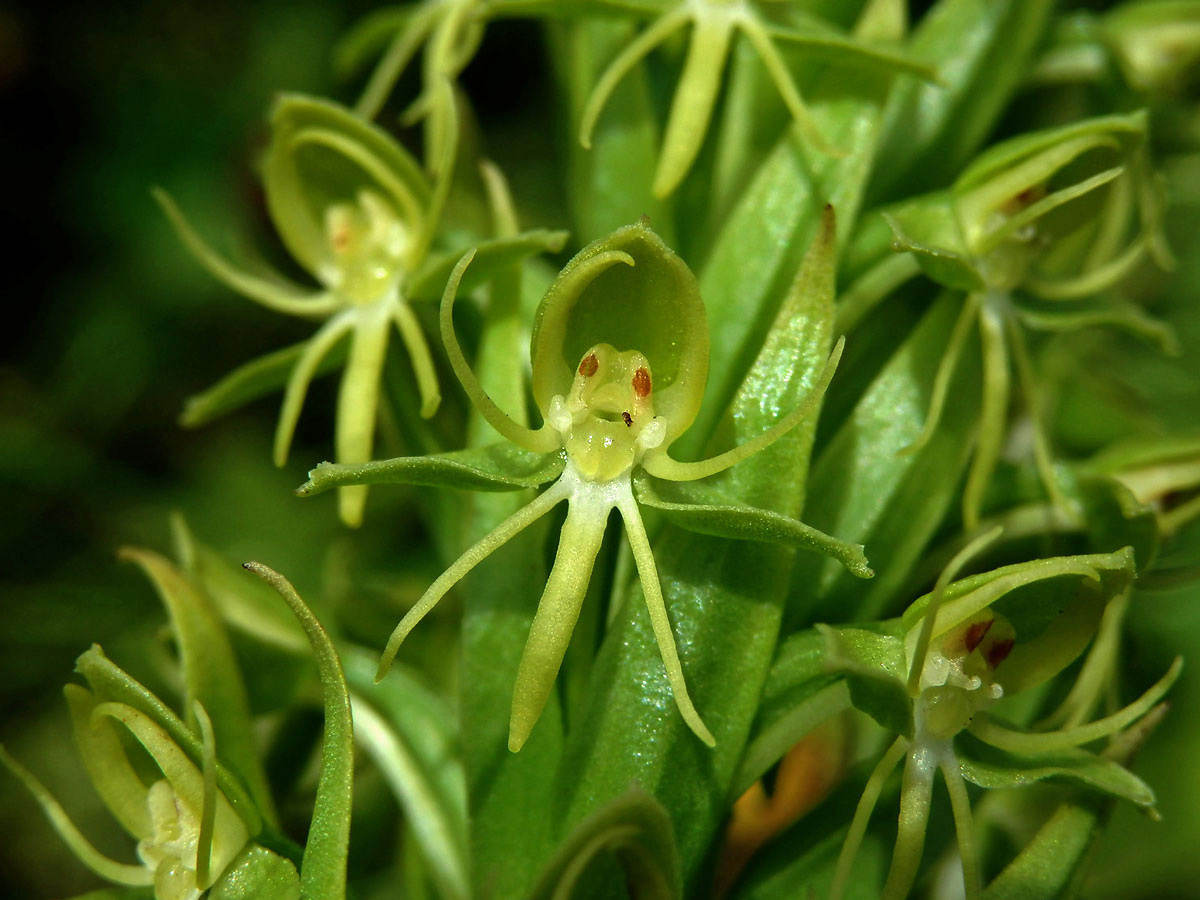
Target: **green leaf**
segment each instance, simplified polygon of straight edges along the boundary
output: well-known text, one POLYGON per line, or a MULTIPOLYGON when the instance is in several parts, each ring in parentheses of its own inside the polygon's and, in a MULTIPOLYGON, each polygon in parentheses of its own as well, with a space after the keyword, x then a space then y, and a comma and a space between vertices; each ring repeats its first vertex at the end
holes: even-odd
POLYGON ((258 563, 251 562, 244 566, 275 588, 301 624, 312 646, 322 687, 325 716, 320 768, 313 813, 301 866, 300 893, 301 900, 343 900, 346 890, 346 864, 349 840, 354 754, 350 699, 338 654, 329 636, 289 582, 276 572, 258 563))
MULTIPOLYGON (((576 234, 581 242, 592 241, 646 214, 669 245, 676 245, 672 200, 655 197, 650 191, 659 147, 659 127, 645 64, 639 64, 621 80, 593 131, 591 150, 583 148, 577 137, 588 96, 607 65, 633 37, 637 26, 627 21, 595 19, 549 24, 548 33, 555 73, 564 99, 565 141, 570 150, 567 162, 567 197, 576 234)), ((564 5, 573 11, 583 10, 584 4, 573 2, 564 5)))
MULTIPOLYGON (((84 677, 98 702, 111 701, 124 704, 138 710, 167 732, 175 743, 183 749, 191 761, 198 767, 203 764, 203 749, 199 737, 190 730, 179 717, 156 696, 109 660, 98 645, 94 645, 76 660, 76 671, 84 677)), ((238 777, 221 763, 217 763, 217 785, 247 826, 251 837, 258 835, 263 829, 263 816, 238 777)))
POLYGON ((982 900, 1056 900, 1076 895, 1073 888, 1077 873, 1098 833, 1101 822, 1102 803, 1093 800, 1062 804, 1039 830, 1034 838, 1020 853, 985 889, 982 900))
POLYGON ((177 557, 183 569, 194 583, 199 585, 227 625, 257 640, 294 654, 306 654, 309 646, 303 630, 289 613, 279 605, 276 593, 263 583, 246 579, 242 567, 229 561, 210 547, 195 540, 182 515, 177 513, 170 517, 177 557))
POLYGON ((869 715, 883 727, 896 734, 911 737, 913 732, 913 701, 907 690, 906 683, 908 675, 904 644, 894 629, 900 623, 893 619, 893 629, 889 630, 887 622, 877 627, 881 630, 868 630, 864 628, 815 626, 825 640, 824 654, 827 671, 845 673, 853 705, 869 715))
POLYGON ((212 900, 300 900, 300 880, 295 868, 290 861, 258 845, 251 845, 240 856, 232 862, 213 886, 208 896, 212 900))
POLYGON ((352 653, 345 656, 346 676, 353 692, 355 741, 372 759, 395 794, 442 896, 450 900, 464 900, 470 896, 467 860, 467 810, 463 772, 456 755, 457 736, 448 730, 454 715, 446 705, 438 702, 411 677, 403 677, 396 671, 378 685, 373 682, 378 660, 365 653, 352 653))
POLYGON ((152 887, 143 888, 127 887, 111 887, 88 892, 74 897, 69 900, 155 900, 155 893, 152 887))
POLYGON ((122 548, 119 557, 137 564, 150 579, 168 611, 179 650, 186 689, 184 704, 192 730, 196 732, 192 702, 198 699, 211 718, 219 754, 224 763, 240 776, 267 822, 275 822, 274 806, 261 761, 242 676, 221 619, 211 601, 172 563, 160 555, 140 548, 122 548))
POLYGON ((825 662, 825 637, 814 628, 791 634, 781 645, 763 688, 762 697, 747 747, 732 783, 730 797, 738 797, 819 724, 851 706, 851 698, 845 678, 828 672, 825 662))
MULTIPOLYGON (((485 241, 477 244, 471 265, 464 274, 459 288, 464 293, 470 291, 494 277, 501 271, 521 262, 528 257, 543 253, 556 253, 562 250, 568 237, 568 232, 560 230, 535 229, 512 236, 485 241)), ((462 252, 437 255, 425 263, 408 284, 407 292, 410 299, 439 299, 454 267, 462 256, 462 252)))
POLYGON ((565 900, 573 896, 590 863, 601 854, 614 854, 624 871, 626 883, 634 900, 676 900, 683 897, 678 854, 675 845, 671 819, 661 804, 636 786, 615 798, 578 824, 571 832, 548 862, 530 895, 530 900, 565 900))
POLYGON ((876 576, 867 588, 834 565, 799 556, 793 577, 789 614, 798 622, 876 618, 896 602, 924 548, 957 496, 957 485, 972 445, 980 395, 978 353, 969 345, 963 349, 953 380, 953 400, 936 433, 918 452, 903 455, 899 452, 916 440, 924 425, 939 355, 947 343, 960 311, 961 298, 947 293, 933 305, 866 390, 848 418, 814 461, 805 518, 813 527, 868 547, 876 576))
POLYGON ((942 187, 969 161, 990 133, 1030 68, 1033 55, 1046 31, 1055 4, 1050 0, 941 0, 923 16, 910 41, 908 55, 936 67, 945 84, 930 84, 911 79, 898 83, 886 110, 885 135, 879 158, 888 162, 876 168, 870 192, 873 202, 942 187))
POLYGON ((684 482, 665 482, 638 475, 634 481, 636 497, 640 503, 660 511, 672 523, 693 532, 719 537, 781 544, 813 551, 835 558, 854 574, 864 579, 873 576, 861 546, 840 541, 790 517, 772 511, 729 502, 724 494, 711 488, 684 482), (667 500, 660 491, 674 497, 667 500))
POLYGON ((964 778, 982 787, 993 789, 1015 788, 1050 778, 1059 778, 1077 781, 1106 794, 1127 800, 1141 807, 1152 807, 1155 802, 1154 792, 1144 781, 1117 762, 1080 749, 1066 749, 1051 753, 1027 754, 1010 753, 988 745, 964 732, 956 738, 957 755, 964 778))
POLYGON ((402 484, 452 487, 466 490, 511 491, 538 486, 558 476, 562 470, 565 461, 561 453, 535 454, 505 442, 477 448, 419 457, 403 457, 354 465, 322 463, 309 473, 309 480, 295 491, 298 496, 305 497, 316 495, 336 486, 358 484, 402 484))
MULTIPOLYGON (((198 427, 264 396, 283 390, 294 367, 310 342, 306 341, 267 354, 241 366, 205 390, 188 398, 178 421, 185 427, 198 427)), ((346 361, 347 343, 340 340, 335 347, 321 359, 315 370, 314 377, 339 369, 346 361)))

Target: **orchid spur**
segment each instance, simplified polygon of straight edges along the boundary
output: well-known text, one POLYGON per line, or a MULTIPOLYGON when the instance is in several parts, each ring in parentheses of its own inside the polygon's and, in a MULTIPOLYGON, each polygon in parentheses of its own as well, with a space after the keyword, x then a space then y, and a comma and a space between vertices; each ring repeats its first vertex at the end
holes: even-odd
MULTIPOLYGON (((534 430, 517 424, 487 397, 466 360, 453 330, 453 305, 460 281, 472 259, 470 252, 459 261, 447 285, 441 308, 442 335, 454 371, 481 414, 510 444, 430 457, 389 460, 355 467, 321 464, 297 493, 307 495, 347 483, 407 482, 509 491, 553 481, 552 485, 471 547, 437 579, 397 625, 384 650, 378 673, 382 679, 406 636, 461 578, 498 548, 564 500, 569 504, 555 560, 524 650, 513 693, 509 745, 514 752, 523 746, 549 696, 579 612, 610 512, 615 508, 623 519, 655 635, 677 707, 692 731, 710 746, 716 742, 689 697, 640 505, 650 506, 678 524, 707 534, 794 544, 830 554, 858 576, 871 576, 860 546, 844 543, 784 515, 731 503, 675 502, 658 495, 653 481, 688 482, 713 476, 773 443, 812 413, 835 371, 843 343, 838 343, 803 403, 756 437, 733 449, 696 463, 674 460, 667 450, 697 416, 707 373, 709 331, 693 273, 644 222, 625 227, 583 249, 561 272, 539 307, 532 337, 532 390, 545 424, 534 430)), ((793 289, 833 291, 834 222, 830 208, 793 289)))

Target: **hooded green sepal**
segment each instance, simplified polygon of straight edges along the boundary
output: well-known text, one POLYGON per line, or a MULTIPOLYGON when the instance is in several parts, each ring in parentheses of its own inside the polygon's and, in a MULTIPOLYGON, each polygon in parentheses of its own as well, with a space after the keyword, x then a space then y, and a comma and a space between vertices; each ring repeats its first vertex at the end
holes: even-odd
POLYGON ((483 447, 419 457, 403 457, 354 465, 346 465, 324 462, 310 472, 308 481, 295 490, 298 496, 309 497, 339 486, 359 484, 404 484, 449 487, 468 490, 512 491, 536 487, 560 475, 564 466, 562 453, 536 454, 504 441, 483 447))
POLYGON ((209 895, 209 900, 300 900, 300 881, 295 866, 287 859, 259 845, 250 845, 231 863, 219 881, 215 883, 209 895))
POLYGON ((707 321, 696 278, 689 268, 644 221, 621 228, 584 248, 565 265, 538 307, 531 337, 532 391, 543 417, 548 419, 552 397, 569 395, 581 360, 596 345, 608 344, 620 351, 635 349, 647 359, 653 376, 654 411, 666 423, 665 447, 692 423, 699 409, 707 377, 709 346, 707 321))
POLYGON ((322 687, 325 717, 320 768, 313 813, 300 871, 300 900, 343 900, 346 893, 346 865, 349 841, 354 757, 353 732, 349 694, 339 657, 328 634, 289 582, 276 572, 256 562, 249 562, 243 566, 271 585, 285 601, 303 628, 313 649, 322 687))
MULTIPOLYGON (((201 738, 189 728, 180 717, 155 695, 108 659, 99 645, 94 645, 77 658, 75 669, 86 681, 97 702, 116 702, 137 710, 169 735, 173 741, 185 751, 194 764, 202 766, 205 755, 201 738)), ((216 766, 216 779, 218 788, 245 823, 251 837, 257 837, 263 830, 263 815, 238 776, 234 774, 218 759, 216 766)))
POLYGON ((649 476, 638 474, 633 479, 635 497, 640 504, 658 510, 672 523, 696 533, 739 540, 748 540, 782 544, 821 553, 836 559, 853 574, 862 578, 871 578, 874 574, 868 563, 862 546, 841 541, 791 517, 772 511, 729 502, 721 493, 701 483, 677 482, 656 482, 649 476))
MULTIPOLYGON (((253 401, 285 388, 291 373, 309 345, 306 341, 268 353, 242 365, 206 389, 187 398, 178 421, 181 426, 191 428, 202 426, 253 401)), ((317 377, 339 369, 346 360, 346 344, 340 341, 317 363, 312 376, 317 377)))
POLYGON ((963 776, 972 783, 988 789, 1006 789, 1020 787, 1049 778, 1071 780, 1111 796, 1127 800, 1143 808, 1152 808, 1156 800, 1152 789, 1141 779, 1117 762, 1084 750, 1069 748, 1037 754, 1015 754, 990 746, 964 732, 956 738, 956 753, 963 776))
POLYGON ((665 809, 654 797, 635 785, 580 822, 565 839, 543 870, 529 897, 533 900, 561 900, 573 896, 590 863, 603 854, 611 854, 621 864, 632 900, 677 900, 683 896, 681 870, 671 820, 665 809))
POLYGON ((156 553, 139 548, 126 547, 119 551, 120 558, 137 564, 152 582, 169 615, 178 647, 186 690, 184 704, 190 729, 195 733, 197 724, 192 702, 198 700, 211 718, 214 734, 223 761, 246 785, 255 804, 269 822, 274 822, 274 806, 260 758, 242 676, 220 616, 211 600, 170 561, 156 553))
MULTIPOLYGON (((462 275, 460 289, 465 292, 473 290, 506 270, 535 255, 561 252, 570 233, 562 230, 534 229, 509 237, 503 237, 481 242, 476 245, 471 265, 462 275)), ((408 288, 411 298, 416 300, 439 299, 462 253, 452 252, 431 257, 413 276, 408 288)))
MULTIPOLYGON (((1185 433, 1126 442, 1107 449, 1085 465, 1086 471, 1115 479, 1130 493, 1132 501, 1145 505, 1154 511, 1158 531, 1165 539, 1200 515, 1200 435, 1185 433)), ((1144 565, 1148 561, 1139 556, 1144 565)))
POLYGON ((314 275, 325 267, 338 265, 327 229, 327 210, 366 191, 384 199, 401 225, 407 252, 401 253, 409 270, 423 258, 433 225, 428 212, 433 193, 417 162, 387 133, 336 103, 301 94, 283 94, 277 99, 271 113, 272 141, 263 162, 264 183, 270 215, 290 253, 314 275))
POLYGON ((819 624, 815 627, 824 639, 823 662, 826 673, 845 674, 853 706, 870 716, 883 727, 896 734, 911 737, 913 733, 913 704, 904 684, 907 671, 903 641, 898 630, 899 620, 893 620, 873 627, 835 627, 819 624))

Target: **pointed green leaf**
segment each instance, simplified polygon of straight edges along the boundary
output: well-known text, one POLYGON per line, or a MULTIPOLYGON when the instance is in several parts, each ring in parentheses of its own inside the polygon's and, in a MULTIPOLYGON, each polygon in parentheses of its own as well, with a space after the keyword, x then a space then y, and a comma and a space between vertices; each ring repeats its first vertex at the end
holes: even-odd
POLYGON ((1075 895, 1074 889, 1078 873, 1099 831, 1104 803, 1090 799, 1061 805, 1039 830, 1033 839, 1018 855, 985 889, 982 900, 1057 900, 1075 895))
POLYGON ((936 67, 945 84, 922 83, 912 78, 898 84, 888 104, 885 122, 885 138, 879 158, 888 162, 875 170, 871 192, 874 202, 945 186, 979 149, 1027 74, 1034 53, 1044 37, 1054 6, 1053 0, 940 0, 923 16, 909 43, 908 55, 936 67))
POLYGON ((321 683, 325 716, 320 769, 313 812, 300 871, 300 900, 342 900, 346 892, 346 867, 349 839, 354 757, 353 732, 350 700, 339 657, 328 634, 289 582, 276 572, 258 563, 251 562, 244 566, 271 585, 287 604, 304 629, 313 650, 321 683))
POLYGON ((510 491, 536 487, 558 476, 565 462, 561 454, 535 454, 505 442, 478 448, 420 457, 403 457, 354 465, 323 463, 309 473, 309 480, 295 491, 299 497, 308 497, 338 486, 362 484, 402 484, 452 487, 467 490, 510 491))
POLYGON ((940 353, 947 344, 960 311, 961 297, 947 293, 930 309, 868 387, 849 416, 814 461, 804 519, 814 527, 869 548, 876 576, 868 586, 844 574, 840 567, 805 556, 798 557, 792 580, 791 614, 799 621, 877 618, 898 596, 926 545, 957 496, 957 484, 972 445, 979 404, 978 352, 969 345, 963 350, 952 380, 952 404, 930 441, 916 453, 899 453, 917 439, 924 425, 940 353))
POLYGON ((124 548, 119 552, 122 558, 136 563, 150 579, 168 611, 179 649, 186 688, 185 707, 189 712, 188 721, 195 723, 191 713, 193 700, 198 700, 211 717, 216 741, 222 761, 240 776, 268 823, 274 820, 273 802, 261 762, 242 677, 222 622, 211 601, 169 561, 158 554, 139 548, 124 548))

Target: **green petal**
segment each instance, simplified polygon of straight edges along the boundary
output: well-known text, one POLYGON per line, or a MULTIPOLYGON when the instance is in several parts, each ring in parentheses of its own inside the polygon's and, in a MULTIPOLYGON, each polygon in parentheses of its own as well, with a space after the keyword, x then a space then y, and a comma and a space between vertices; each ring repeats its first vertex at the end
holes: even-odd
MULTIPOLYGON (((138 710, 168 734, 174 743, 183 748, 194 764, 201 765, 204 755, 201 741, 184 723, 181 719, 158 698, 108 659, 97 644, 77 658, 75 670, 85 678, 96 700, 101 702, 114 701, 138 710)), ((251 836, 256 836, 263 828, 262 814, 239 779, 219 762, 217 768, 217 782, 222 793, 245 822, 251 836)))
POLYGON ((656 483, 646 476, 636 476, 635 481, 635 495, 640 503, 660 511, 674 524, 698 533, 740 540, 750 540, 784 544, 825 554, 838 560, 854 575, 865 579, 873 576, 861 545, 843 542, 797 520, 772 511, 731 503, 717 491, 690 483, 656 483), (667 499, 661 492, 665 492, 673 499, 667 499))
POLYGON ((298 496, 306 497, 321 493, 333 487, 361 484, 406 484, 448 487, 471 490, 505 491, 536 487, 558 476, 562 471, 564 460, 561 454, 534 454, 504 442, 479 448, 419 457, 403 457, 351 466, 325 462, 310 472, 308 481, 295 491, 298 496))
POLYGON ((153 828, 146 803, 147 787, 131 766, 124 748, 110 722, 92 717, 97 702, 90 692, 75 683, 64 686, 64 694, 68 702, 76 745, 94 787, 104 803, 129 834, 138 839, 144 839, 152 836, 153 828))
POLYGON ((76 827, 56 800, 33 774, 9 755, 6 749, 0 744, 0 763, 16 776, 34 796, 55 829, 77 859, 103 879, 130 886, 145 886, 153 884, 154 873, 144 866, 119 863, 108 858, 95 849, 76 827))
POLYGON ((286 859, 258 845, 252 845, 233 861, 217 881, 208 895, 209 900, 300 900, 300 881, 294 865, 286 859))
POLYGON ((846 674, 853 704, 891 732, 903 736, 911 736, 913 732, 913 703, 906 689, 907 672, 903 640, 893 634, 861 628, 841 627, 836 628, 818 624, 816 628, 824 638, 824 664, 827 671, 846 674))
POLYGON ((955 739, 962 775, 974 784, 991 789, 1010 789, 1051 778, 1077 781, 1106 794, 1127 800, 1141 807, 1152 807, 1155 802, 1154 793, 1144 781, 1116 762, 1083 750, 1068 748, 1049 753, 1027 754, 1010 753, 988 745, 969 734, 962 734, 955 739))

